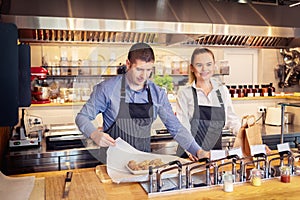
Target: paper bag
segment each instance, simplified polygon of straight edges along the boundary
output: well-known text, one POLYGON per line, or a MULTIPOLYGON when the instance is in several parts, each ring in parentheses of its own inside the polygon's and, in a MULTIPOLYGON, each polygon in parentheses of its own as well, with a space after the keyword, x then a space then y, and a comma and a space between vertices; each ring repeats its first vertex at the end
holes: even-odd
POLYGON ((242 119, 242 125, 236 137, 233 147, 241 147, 244 157, 251 156, 251 151, 250 146, 253 145, 257 145, 262 144, 262 139, 261 132, 259 129, 258 125, 256 124, 256 120, 254 116, 252 115, 248 116, 244 116, 242 119))

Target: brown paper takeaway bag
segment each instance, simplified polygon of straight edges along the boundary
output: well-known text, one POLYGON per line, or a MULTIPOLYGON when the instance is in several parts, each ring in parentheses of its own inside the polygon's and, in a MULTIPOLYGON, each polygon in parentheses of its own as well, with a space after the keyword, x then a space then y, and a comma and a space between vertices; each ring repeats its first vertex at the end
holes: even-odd
POLYGON ((257 145, 262 144, 262 140, 261 131, 260 132, 259 127, 256 123, 256 120, 253 114, 248 116, 244 116, 242 119, 242 125, 236 137, 233 147, 241 147, 244 157, 251 156, 251 152, 250 147, 252 145, 257 145))

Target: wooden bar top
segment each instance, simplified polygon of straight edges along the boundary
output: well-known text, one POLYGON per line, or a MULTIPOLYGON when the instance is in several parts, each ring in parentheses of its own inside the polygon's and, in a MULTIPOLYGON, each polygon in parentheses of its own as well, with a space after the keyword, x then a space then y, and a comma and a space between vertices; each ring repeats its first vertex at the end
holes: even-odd
MULTIPOLYGON (((299 199, 300 195, 300 176, 291 176, 291 183, 281 183, 279 177, 263 180, 262 185, 258 187, 252 186, 249 182, 241 183, 234 183, 234 192, 227 193, 222 190, 222 185, 207 187, 186 189, 178 191, 165 192, 151 196, 150 197, 138 183, 126 183, 116 184, 108 180, 109 178, 106 174, 102 174, 102 177, 97 176, 95 168, 87 168, 83 169, 74 169, 69 195, 67 199, 71 200, 86 199, 90 200, 95 199, 113 199, 111 200, 120 199, 157 199, 162 200, 166 199, 170 200, 183 199, 212 200, 225 199, 247 199, 251 200, 256 199, 280 200, 285 199, 299 199)), ((45 192, 46 200, 53 200, 62 199, 66 171, 57 171, 55 172, 46 172, 18 175, 19 176, 28 176, 33 175, 36 177, 45 177, 45 192)), ((103 172, 105 172, 105 166, 100 166, 103 172)))

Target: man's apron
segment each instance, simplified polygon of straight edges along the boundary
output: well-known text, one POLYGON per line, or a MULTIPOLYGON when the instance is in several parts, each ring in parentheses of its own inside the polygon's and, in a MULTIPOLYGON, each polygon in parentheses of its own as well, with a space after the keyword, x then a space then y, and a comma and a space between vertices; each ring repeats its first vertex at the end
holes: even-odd
POLYGON ((137 149, 146 152, 150 152, 151 150, 150 146, 151 134, 151 127, 153 120, 153 104, 151 95, 149 87, 146 89, 148 94, 148 103, 126 103, 125 100, 126 93, 125 90, 125 75, 123 75, 122 80, 120 102, 119 111, 116 119, 109 129, 104 131, 104 132, 108 133, 111 137, 115 139, 119 137, 121 138, 137 149))

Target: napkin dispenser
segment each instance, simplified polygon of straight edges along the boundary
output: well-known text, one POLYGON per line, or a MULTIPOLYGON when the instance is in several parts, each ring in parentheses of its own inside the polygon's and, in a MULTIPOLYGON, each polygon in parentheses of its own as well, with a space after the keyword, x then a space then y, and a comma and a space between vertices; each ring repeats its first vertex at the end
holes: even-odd
POLYGON ((270 125, 276 126, 280 126, 281 124, 281 108, 279 107, 269 107, 267 108, 265 124, 270 125))

